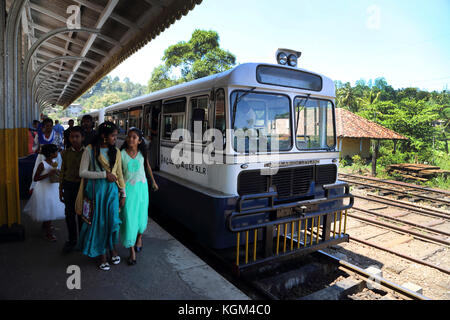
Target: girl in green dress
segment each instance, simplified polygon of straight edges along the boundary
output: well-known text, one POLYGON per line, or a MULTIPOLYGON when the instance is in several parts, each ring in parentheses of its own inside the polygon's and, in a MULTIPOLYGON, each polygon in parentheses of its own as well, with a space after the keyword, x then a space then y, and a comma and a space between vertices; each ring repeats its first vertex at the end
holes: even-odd
POLYGON ((122 223, 120 229, 121 240, 124 246, 130 249, 130 256, 127 264, 132 265, 136 264, 136 251, 140 251, 142 247, 142 233, 146 230, 148 218, 149 194, 148 189, 147 176, 151 177, 153 190, 159 189, 153 177, 152 171, 147 159, 147 148, 141 131, 136 128, 131 128, 128 133, 127 137, 121 148, 122 166, 125 183, 125 193, 128 195, 124 206, 120 212, 120 216, 122 223))

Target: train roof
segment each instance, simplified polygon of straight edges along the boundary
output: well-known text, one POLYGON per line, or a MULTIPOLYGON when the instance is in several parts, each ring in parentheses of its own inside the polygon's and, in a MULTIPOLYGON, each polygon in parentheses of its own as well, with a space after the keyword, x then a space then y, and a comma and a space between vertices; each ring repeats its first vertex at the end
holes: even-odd
POLYGON ((240 86, 248 88, 256 87, 258 88, 283 89, 287 91, 297 91, 310 94, 315 96, 330 97, 335 97, 335 84, 331 79, 325 76, 305 69, 282 66, 277 64, 257 63, 243 63, 227 71, 188 82, 154 92, 138 97, 124 101, 118 103, 105 108, 105 112, 113 111, 125 107, 129 107, 138 106, 153 101, 164 99, 168 97, 175 97, 211 89, 212 87, 233 86, 240 86), (293 69, 316 75, 322 77, 322 89, 319 91, 315 91, 303 89, 290 88, 285 88, 275 85, 263 84, 257 81, 256 76, 256 70, 258 66, 269 66, 286 69, 293 69))
POLYGON ((101 109, 97 110, 94 110, 87 113, 81 114, 78 115, 78 118, 81 118, 86 115, 96 116, 99 115, 101 109))

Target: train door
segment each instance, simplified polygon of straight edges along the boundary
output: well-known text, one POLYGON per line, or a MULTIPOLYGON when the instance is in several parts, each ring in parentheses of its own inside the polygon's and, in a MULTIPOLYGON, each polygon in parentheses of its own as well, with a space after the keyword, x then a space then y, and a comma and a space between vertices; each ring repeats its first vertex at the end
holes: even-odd
POLYGON ((144 121, 144 134, 149 141, 149 160, 152 170, 159 170, 160 148, 160 116, 162 101, 157 101, 151 103, 144 106, 144 113, 143 117, 144 121))

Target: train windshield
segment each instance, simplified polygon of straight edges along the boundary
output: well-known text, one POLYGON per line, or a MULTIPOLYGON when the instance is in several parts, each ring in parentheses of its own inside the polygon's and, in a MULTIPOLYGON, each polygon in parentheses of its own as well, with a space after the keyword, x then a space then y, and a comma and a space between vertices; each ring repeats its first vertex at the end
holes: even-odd
POLYGON ((234 91, 231 95, 231 110, 234 133, 234 141, 233 146, 236 151, 249 153, 254 152, 266 152, 287 151, 292 149, 290 100, 288 96, 278 94, 260 93, 249 91, 234 91))
POLYGON ((329 101, 305 97, 296 97, 294 101, 294 105, 296 129, 296 145, 299 150, 330 149, 335 146, 335 131, 333 115, 333 104, 329 101))

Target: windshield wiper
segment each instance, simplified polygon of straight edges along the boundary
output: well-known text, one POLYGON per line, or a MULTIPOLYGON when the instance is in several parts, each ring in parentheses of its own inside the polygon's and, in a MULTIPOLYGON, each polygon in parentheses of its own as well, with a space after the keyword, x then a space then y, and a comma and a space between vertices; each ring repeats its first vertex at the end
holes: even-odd
POLYGON ((297 135, 299 122, 300 115, 300 111, 303 110, 304 107, 306 107, 306 105, 309 99, 311 94, 307 94, 307 97, 305 103, 302 105, 298 106, 297 117, 297 121, 295 135, 295 139, 297 139, 297 135), (301 107, 303 108, 300 108, 301 107))
POLYGON ((234 129, 235 120, 236 114, 236 108, 239 101, 245 96, 256 89, 256 87, 254 87, 249 90, 245 91, 240 97, 238 92, 236 95, 236 97, 233 106, 233 110, 232 123, 231 128, 234 129))

